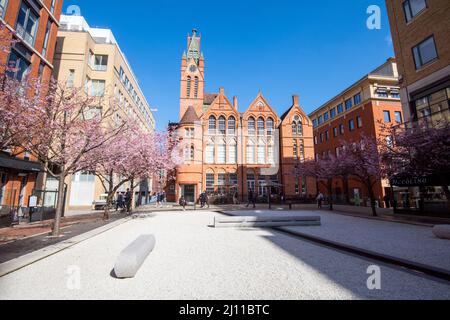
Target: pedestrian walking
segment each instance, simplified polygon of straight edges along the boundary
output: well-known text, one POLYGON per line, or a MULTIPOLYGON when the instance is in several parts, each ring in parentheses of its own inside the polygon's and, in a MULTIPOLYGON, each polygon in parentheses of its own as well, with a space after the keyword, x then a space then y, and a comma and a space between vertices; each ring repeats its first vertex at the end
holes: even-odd
POLYGON ((233 194, 233 204, 237 205, 239 204, 239 200, 238 199, 239 195, 237 191, 233 194))
POLYGON ((123 210, 124 206, 124 196, 122 192, 117 192, 116 203, 116 211, 118 211, 119 207, 121 211, 123 210))
POLYGON ((167 202, 166 195, 165 191, 163 191, 161 195, 161 203, 162 207, 163 205, 165 206, 167 202))
POLYGON ((126 210, 127 214, 131 213, 132 209, 132 198, 133 198, 131 190, 128 188, 125 194, 125 200, 126 210))
POLYGON ((324 196, 320 191, 316 199, 317 200, 318 208, 321 209, 322 207, 322 205, 324 200, 324 196))
POLYGON ((252 189, 249 189, 248 194, 248 202, 246 206, 248 208, 250 204, 253 204, 253 208, 256 208, 256 204, 254 194, 252 189))
POLYGON ((187 204, 185 199, 184 196, 181 196, 180 200, 179 201, 180 206, 182 206, 184 212, 185 210, 186 212, 186 204, 187 204))

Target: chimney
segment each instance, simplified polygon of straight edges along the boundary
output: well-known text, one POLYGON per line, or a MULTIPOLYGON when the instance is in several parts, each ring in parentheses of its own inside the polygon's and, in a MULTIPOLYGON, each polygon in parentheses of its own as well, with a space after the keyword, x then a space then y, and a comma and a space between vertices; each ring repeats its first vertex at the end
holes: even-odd
POLYGON ((219 92, 219 94, 224 95, 224 87, 220 87, 219 92))
POLYGON ((238 107, 238 100, 237 96, 234 96, 233 99, 233 106, 236 111, 238 107))
POLYGON ((293 95, 293 106, 299 106, 299 96, 297 95, 293 95))

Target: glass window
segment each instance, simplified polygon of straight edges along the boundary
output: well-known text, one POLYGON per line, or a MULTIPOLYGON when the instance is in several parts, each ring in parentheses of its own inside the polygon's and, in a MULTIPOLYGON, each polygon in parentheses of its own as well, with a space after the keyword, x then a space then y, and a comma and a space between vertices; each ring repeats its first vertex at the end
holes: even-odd
POLYGON ((343 104, 339 104, 337 107, 338 114, 342 113, 344 111, 343 108, 343 104))
POLYGON ((400 94, 398 90, 391 90, 390 93, 392 98, 398 99, 400 98, 400 94))
POLYGON ((317 127, 318 123, 318 121, 319 120, 315 119, 313 121, 313 126, 314 128, 317 127))
POLYGON ((268 149, 268 160, 269 164, 273 164, 275 163, 274 152, 274 148, 273 146, 269 146, 268 149))
POLYGON ((238 175, 235 173, 230 173, 229 176, 229 182, 231 186, 237 186, 238 182, 238 175))
POLYGON ((228 120, 228 134, 233 135, 235 134, 236 125, 236 121, 234 117, 231 116, 228 120))
POLYGON ((210 164, 214 163, 215 153, 214 155, 215 150, 214 145, 207 145, 206 148, 206 163, 210 164))
POLYGON ((329 139, 329 131, 327 131, 329 130, 325 131, 325 140, 328 141, 329 139))
POLYGON ((225 164, 226 162, 226 148, 225 144, 220 144, 217 149, 218 151, 218 155, 217 159, 219 164, 225 164))
MULTIPOLYGON (((4 16, 5 11, 6 13, 6 9, 8 2, 7 0, 0 0, 0 17, 3 18, 4 16)), ((0 204, 1 206, 1 201, 0 204)))
POLYGON ((209 172, 211 173, 206 173, 206 189, 207 193, 214 193, 214 189, 215 177, 214 173, 209 172))
POLYGON ((265 158, 265 146, 263 145, 258 145, 258 164, 265 164, 266 159, 265 158))
POLYGON ((8 66, 9 70, 8 69, 7 75, 16 79, 20 81, 24 79, 24 78, 29 72, 30 67, 31 63, 25 59, 16 52, 13 49, 10 54, 8 62, 8 66))
POLYGON ((236 164, 237 162, 237 146, 236 144, 232 144, 228 146, 229 151, 228 154, 228 163, 231 164, 236 164))
POLYGON ((55 8, 56 0, 51 0, 51 5, 50 9, 51 13, 54 13, 55 8))
POLYGON ((339 129, 341 135, 345 134, 344 133, 344 125, 342 124, 340 124, 339 129))
POLYGON ((318 123, 319 125, 323 123, 323 116, 322 115, 318 117, 318 123))
POLYGON ((191 78, 189 75, 187 78, 186 96, 189 98, 190 97, 191 89, 191 78))
POLYGON ((42 52, 42 54, 45 58, 46 56, 47 50, 49 39, 52 22, 51 24, 50 20, 47 24, 44 40, 42 52))
POLYGON ((360 128, 362 127, 362 118, 363 117, 359 116, 357 118, 357 127, 360 128))
POLYGON ((335 127, 333 129, 333 136, 336 137, 338 136, 338 129, 339 128, 335 127))
POLYGON ((251 116, 248 120, 248 134, 250 135, 254 135, 255 133, 255 119, 252 117, 251 116))
POLYGON ((351 131, 355 130, 355 123, 353 119, 352 119, 350 120, 349 121, 349 130, 351 131))
POLYGON ((426 64, 438 58, 434 37, 432 36, 431 36, 413 48, 413 53, 416 69, 419 69, 426 64))
POLYGON ((293 155, 294 159, 297 159, 298 157, 298 146, 296 141, 294 139, 293 146, 293 155))
POLYGON ((415 16, 427 8, 427 5, 426 0, 406 0, 403 4, 404 11, 406 20, 408 22, 412 20, 415 16))
POLYGON ((248 143, 246 149, 246 153, 247 163, 250 164, 254 164, 255 162, 255 149, 253 144, 252 143, 248 143))
POLYGON ((90 95, 94 97, 99 97, 104 96, 105 92, 105 80, 92 80, 90 81, 91 85, 90 90, 90 95))
POLYGON ((383 111, 384 118, 384 122, 386 123, 390 123, 391 121, 390 111, 383 111))
POLYGON ((75 70, 70 68, 68 77, 67 82, 67 87, 72 88, 74 86, 75 76, 75 70))
POLYGON ((17 20, 16 26, 16 30, 19 35, 29 44, 33 46, 35 41, 36 33, 38 27, 39 17, 37 13, 29 6, 29 4, 24 1, 22 1, 21 7, 20 7, 17 20))
POLYGON ((395 120, 397 123, 401 123, 403 122, 402 117, 402 113, 399 111, 395 111, 395 120))
MULTIPOLYGON (((108 60, 108 55, 92 55, 91 59, 90 60, 90 65, 93 70, 98 71, 105 71, 107 70, 108 60)), ((131 90, 133 90, 133 87, 131 87, 131 90)))
POLYGON ((224 116, 220 116, 219 119, 219 132, 221 135, 225 135, 226 133, 226 120, 224 116))
POLYGON ((304 162, 305 158, 305 153, 303 141, 302 141, 300 145, 300 161, 303 162, 304 162))
POLYGON ((199 80, 199 79, 196 75, 194 82, 194 98, 197 98, 198 96, 199 80))
POLYGON ((210 116, 209 121, 209 133, 211 134, 215 134, 216 132, 216 118, 214 116, 210 116))
POLYGON ((388 93, 387 89, 382 88, 378 88, 376 91, 378 97, 386 98, 388 97, 388 93))
POLYGON ((267 123, 267 135, 269 135, 269 136, 273 135, 274 127, 274 120, 272 118, 268 118, 267 123))
POLYGON ((265 123, 264 118, 260 117, 257 122, 258 128, 258 135, 262 136, 264 135, 265 127, 265 123))
POLYGON ((356 94, 353 98, 354 102, 354 105, 356 105, 360 104, 362 100, 361 97, 361 93, 356 94))
POLYGON ((347 99, 345 102, 345 110, 347 110, 351 108, 352 108, 353 105, 352 100, 353 99, 347 99))
POLYGON ((329 120, 329 113, 327 112, 323 114, 323 116, 324 122, 329 120))
POLYGON ((336 117, 336 108, 332 108, 330 111, 330 117, 332 118, 336 117))

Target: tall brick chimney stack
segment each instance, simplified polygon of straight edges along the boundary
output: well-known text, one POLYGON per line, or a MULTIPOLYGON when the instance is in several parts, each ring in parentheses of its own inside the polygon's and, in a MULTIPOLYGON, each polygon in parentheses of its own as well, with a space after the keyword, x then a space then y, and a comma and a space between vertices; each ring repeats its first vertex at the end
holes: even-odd
POLYGON ((234 96, 233 99, 233 106, 236 111, 238 108, 238 100, 237 96, 234 96))
POLYGON ((293 95, 293 105, 295 106, 299 106, 299 96, 297 95, 293 95))

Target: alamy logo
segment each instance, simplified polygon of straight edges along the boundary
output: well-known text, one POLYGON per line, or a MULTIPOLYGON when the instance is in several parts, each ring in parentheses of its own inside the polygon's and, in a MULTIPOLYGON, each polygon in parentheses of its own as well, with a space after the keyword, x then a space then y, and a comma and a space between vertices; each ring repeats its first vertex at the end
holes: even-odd
POLYGON ((381 271, 380 267, 375 265, 372 265, 367 268, 367 274, 371 275, 367 278, 367 288, 370 290, 381 290, 381 271))
POLYGON ((81 10, 79 6, 75 5, 71 5, 67 7, 66 12, 67 15, 80 16, 81 14, 81 10))
POLYGON ((381 10, 379 6, 377 5, 370 5, 367 9, 367 14, 369 14, 369 16, 366 22, 367 28, 370 30, 380 30, 381 28, 381 10))
POLYGON ((80 290, 81 288, 81 271, 80 267, 76 266, 68 266, 67 269, 66 273, 68 274, 67 282, 66 283, 68 289, 71 290, 80 290))

